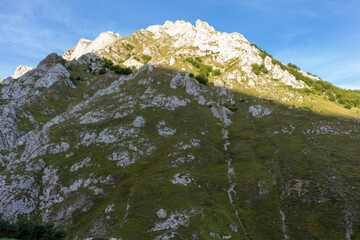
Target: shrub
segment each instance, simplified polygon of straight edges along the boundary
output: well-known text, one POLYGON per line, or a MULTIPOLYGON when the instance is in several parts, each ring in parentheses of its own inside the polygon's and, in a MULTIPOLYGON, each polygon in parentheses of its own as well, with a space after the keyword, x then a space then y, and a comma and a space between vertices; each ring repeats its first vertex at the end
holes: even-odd
POLYGON ((81 77, 80 76, 76 76, 72 74, 71 74, 69 78, 69 79, 74 85, 76 82, 77 81, 81 81, 81 77))
POLYGON ((271 58, 272 58, 272 56, 264 50, 263 50, 255 44, 252 44, 250 45, 258 49, 260 52, 259 56, 263 59, 267 58, 265 57, 268 56, 271 58))
POLYGON ((130 51, 135 48, 134 47, 132 44, 128 43, 124 43, 123 46, 128 50, 130 51))
POLYGON ((262 52, 260 52, 259 56, 263 59, 265 59, 266 55, 267 57, 266 53, 262 52))
POLYGON ((196 68, 200 68, 201 67, 201 63, 197 61, 196 61, 192 58, 187 58, 186 61, 187 61, 191 64, 196 68))
POLYGON ((60 229, 56 227, 54 223, 41 222, 37 221, 30 221, 26 216, 19 215, 14 223, 12 223, 8 220, 0 219, 0 237, 21 239, 32 240, 57 240, 64 239, 67 235, 64 229, 60 229))
POLYGON ((104 69, 100 69, 99 72, 100 75, 102 75, 106 73, 106 70, 104 69))
POLYGON ((187 61, 191 64, 196 68, 199 70, 199 75, 206 75, 204 76, 208 77, 212 71, 212 66, 204 64, 200 58, 198 57, 196 57, 195 60, 192 58, 187 58, 186 61, 187 61))
MULTIPOLYGON (((106 69, 108 69, 112 70, 117 74, 123 74, 128 75, 132 73, 133 71, 133 69, 128 67, 124 68, 118 65, 114 65, 112 61, 108 59, 105 59, 104 62, 103 67, 99 72, 100 75, 102 75, 106 73, 106 69)), ((139 61, 141 60, 136 57, 133 58, 137 58, 139 61)))
POLYGON ((224 106, 230 110, 230 111, 235 112, 238 110, 236 106, 234 105, 232 105, 228 106, 230 105, 226 105, 224 106))
POLYGON ((268 72, 269 71, 265 68, 264 64, 260 65, 256 64, 252 64, 252 71, 257 75, 259 75, 261 73, 267 74, 268 72))
POLYGON ((109 69, 113 66, 113 62, 109 59, 105 59, 103 65, 104 68, 109 68, 109 69))
POLYGON ((220 76, 221 74, 221 73, 220 69, 216 69, 212 71, 212 75, 215 76, 220 76))
POLYGON ((209 76, 211 71, 212 71, 212 66, 206 65, 205 64, 201 66, 199 70, 200 72, 201 73, 202 73, 207 76, 209 76))
POLYGON ((123 68, 118 65, 116 65, 113 70, 115 70, 113 71, 117 74, 121 74, 128 75, 132 73, 133 72, 131 68, 128 67, 124 68, 123 68))
POLYGON ((208 83, 208 79, 206 75, 200 74, 196 76, 195 79, 200 83, 206 85, 208 83))
POLYGON ((343 99, 341 99, 337 102, 343 105, 345 104, 345 100, 343 99))
MULTIPOLYGON (((283 64, 277 60, 273 58, 272 59, 272 63, 275 65, 280 65, 281 68, 283 64)), ((283 68, 283 70, 284 70, 284 69, 283 68)))
POLYGON ((290 63, 286 64, 288 65, 288 67, 294 68, 298 70, 300 70, 300 68, 294 64, 290 63))
POLYGON ((194 76, 194 74, 193 73, 189 73, 189 76, 193 78, 194 76))
POLYGON ((300 108, 306 111, 312 111, 312 106, 303 106, 300 108))
POLYGON ((344 104, 344 106, 345 108, 350 109, 353 107, 351 103, 347 102, 344 104))
POLYGON ((329 98, 328 99, 333 102, 337 101, 336 100, 334 96, 329 96, 329 98))
POLYGON ((153 58, 151 56, 147 55, 143 55, 142 58, 145 64, 146 64, 153 58))
POLYGON ((201 63, 202 61, 203 60, 199 57, 195 57, 195 59, 196 61, 201 63))

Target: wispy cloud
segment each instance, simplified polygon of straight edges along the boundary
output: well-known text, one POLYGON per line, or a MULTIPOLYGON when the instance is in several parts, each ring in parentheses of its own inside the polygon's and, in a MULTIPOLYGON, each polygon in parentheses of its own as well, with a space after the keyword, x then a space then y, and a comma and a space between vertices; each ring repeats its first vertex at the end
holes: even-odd
MULTIPOLYGON (((24 64, 24 62, 31 62, 35 64, 48 54, 52 52, 61 52, 71 44, 71 39, 68 34, 63 34, 55 29, 59 26, 63 28, 70 28, 71 20, 70 9, 67 9, 65 5, 56 3, 56 1, 38 0, 31 1, 5 0, 4 7, 0 12, 0 47, 2 50, 0 53, 0 59, 12 59, 11 63, 14 64, 13 69, 17 65, 24 64), (12 56, 18 56, 17 61, 12 56)), ((9 71, 13 71, 15 69, 4 70, 2 66, 0 73, 1 78, 9 75, 9 71)), ((7 65, 10 63, 7 60, 7 65)))

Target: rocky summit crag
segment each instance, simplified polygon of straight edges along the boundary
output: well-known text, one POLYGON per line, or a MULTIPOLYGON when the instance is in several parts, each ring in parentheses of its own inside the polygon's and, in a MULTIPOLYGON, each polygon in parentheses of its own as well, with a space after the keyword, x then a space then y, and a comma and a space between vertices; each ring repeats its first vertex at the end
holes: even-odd
POLYGON ((161 26, 152 26, 124 38, 111 32, 103 33, 93 41, 82 39, 62 56, 50 54, 33 69, 24 68, 1 82, 0 143, 0 217, 13 219, 19 214, 65 226, 69 239, 306 239, 359 239, 360 169, 360 110, 357 106, 358 92, 339 89, 315 76, 302 71, 292 64, 285 65, 249 42, 239 33, 220 33, 206 23, 198 20, 195 27, 186 21, 167 22, 161 26))

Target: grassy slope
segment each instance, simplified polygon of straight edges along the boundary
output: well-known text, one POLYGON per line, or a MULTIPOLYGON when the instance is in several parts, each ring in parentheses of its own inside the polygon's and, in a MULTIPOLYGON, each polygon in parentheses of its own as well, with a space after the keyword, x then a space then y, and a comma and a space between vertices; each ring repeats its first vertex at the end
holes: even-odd
MULTIPOLYGON (((228 181, 226 155, 230 155, 236 175, 234 201, 250 239, 283 239, 282 223, 280 209, 286 213, 287 236, 298 239, 344 239, 345 230, 343 209, 349 209, 359 216, 356 208, 360 198, 355 190, 359 187, 358 171, 359 141, 356 131, 348 135, 314 134, 302 133, 319 125, 333 125, 341 131, 354 128, 358 130, 356 121, 323 115, 298 109, 290 110, 287 106, 263 100, 234 91, 233 95, 238 109, 231 118, 233 124, 228 128, 231 146, 228 153, 224 152, 220 126, 208 107, 192 103, 173 112, 156 108, 142 110, 137 107, 132 115, 118 119, 111 119, 99 123, 78 126, 75 120, 54 127, 51 133, 51 141, 57 142, 61 139, 75 143, 79 141, 79 132, 109 128, 114 128, 131 123, 135 116, 142 115, 148 123, 139 135, 149 140, 158 148, 151 156, 142 158, 127 168, 116 167, 115 163, 106 159, 109 153, 121 146, 100 144, 72 149, 75 155, 65 160, 63 154, 41 156, 50 165, 55 165, 61 169, 61 184, 67 186, 80 177, 85 178, 94 172, 98 176, 106 176, 110 174, 115 177, 116 187, 105 189, 106 195, 94 196, 88 189, 81 189, 75 194, 71 194, 64 205, 68 206, 80 195, 89 196, 93 204, 87 212, 77 211, 74 215, 74 224, 68 229, 70 238, 77 235, 85 236, 93 225, 100 220, 109 226, 110 236, 128 239, 151 238, 159 234, 148 231, 158 219, 155 212, 162 207, 169 213, 193 208, 202 213, 193 217, 188 227, 180 226, 178 238, 188 238, 194 233, 202 239, 212 239, 208 232, 216 232, 222 235, 232 235, 234 239, 244 238, 245 234, 236 218, 226 191, 230 186, 228 181), (201 140, 200 148, 185 149, 178 156, 195 155, 194 161, 173 167, 171 163, 176 157, 168 155, 175 151, 174 145, 195 138, 201 140), (275 111, 269 116, 257 119, 252 117, 248 112, 249 107, 256 104, 267 106, 275 111), (188 186, 174 185, 169 181, 175 174, 180 172, 189 173, 197 183, 188 186), (100 167, 85 167, 76 172, 68 172, 68 167, 89 155, 100 167), (175 135, 164 139, 157 134, 156 125, 160 120, 165 120, 169 127, 178 130, 175 135), (105 220, 104 208, 115 202, 115 210, 109 214, 111 220, 105 220), (281 133, 282 129, 291 125, 296 128, 291 134, 281 133), (229 227, 230 224, 237 226, 240 231, 234 233, 229 227), (130 209, 125 222, 126 203, 130 203, 130 209), (299 182, 304 182, 299 191, 294 190, 299 182), (203 129, 210 132, 204 136, 200 134, 203 129), (281 134, 273 134, 277 130, 281 134)), ((189 97, 184 90, 173 90, 168 87, 172 77, 169 70, 159 70, 151 75, 155 80, 150 87, 167 95, 175 94, 181 97, 189 97)), ((137 85, 137 81, 149 76, 141 75, 125 84, 122 90, 128 96, 139 96, 146 90, 146 86, 137 85)), ((87 111, 102 109, 106 106, 123 104, 115 94, 104 98, 87 111)), ((215 95, 216 87, 205 86, 207 98, 220 98, 215 95)), ((354 238, 359 237, 359 229, 354 225, 354 238)))
MULTIPOLYGON (((222 74, 219 76, 209 76, 210 83, 218 82, 223 82, 227 86, 231 85, 233 91, 237 91, 246 94, 268 99, 282 104, 298 106, 306 109, 310 109, 315 112, 331 116, 342 116, 352 118, 360 118, 360 109, 356 107, 349 109, 345 108, 343 104, 339 104, 337 100, 334 102, 330 101, 326 91, 333 91, 332 94, 336 94, 335 90, 340 90, 330 84, 325 82, 329 86, 331 85, 331 89, 322 92, 311 87, 311 93, 305 94, 298 91, 280 83, 275 84, 271 82, 264 85, 262 84, 255 87, 250 87, 246 86, 246 81, 240 83, 234 79, 227 79, 223 77, 226 73, 239 69, 238 64, 240 59, 235 59, 230 61, 225 64, 220 64, 214 61, 218 53, 209 53, 205 56, 201 57, 203 63, 221 69, 222 74), (281 100, 287 95, 292 95, 288 101, 281 100), (299 101, 300 96, 303 100, 299 101)), ((196 76, 200 71, 186 61, 186 57, 194 57, 190 54, 177 54, 177 51, 184 50, 191 52, 199 51, 197 47, 171 48, 172 38, 164 39, 154 39, 151 35, 145 34, 141 31, 137 31, 131 36, 122 38, 112 47, 112 51, 108 53, 103 53, 105 57, 111 59, 116 63, 122 64, 122 62, 128 59, 138 59, 143 62, 142 58, 145 48, 150 49, 152 60, 157 63, 161 62, 160 66, 173 69, 179 71, 193 72, 196 76), (176 60, 174 65, 169 67, 169 60, 171 56, 175 56, 176 60), (111 55, 115 54, 122 57, 122 61, 118 61, 111 55), (131 44, 132 48, 124 47, 128 44, 131 44)), ((297 70, 282 64, 274 59, 274 62, 281 65, 285 69, 289 69, 301 75, 297 70)), ((270 56, 273 60, 273 57, 260 49, 258 49, 261 57, 270 56)), ((270 80, 270 76, 260 74, 258 78, 270 80)), ((344 90, 340 95, 344 95, 346 91, 344 90)), ((252 47, 258 48, 256 45, 252 47)))
MULTIPOLYGON (((282 85, 269 84, 255 90, 231 80, 226 83, 233 86, 232 94, 238 110, 230 117, 233 122, 228 129, 231 144, 228 152, 223 151, 222 127, 217 119, 213 117, 208 106, 201 106, 193 101, 185 107, 179 107, 173 112, 157 108, 140 109, 136 104, 133 114, 119 119, 110 119, 95 124, 79 125, 76 118, 54 127, 51 132, 51 142, 65 141, 74 144, 79 142, 81 132, 100 131, 106 128, 114 129, 131 124, 135 116, 142 115, 148 122, 139 134, 156 146, 156 150, 150 157, 143 157, 134 164, 124 169, 107 160, 107 156, 114 151, 128 148, 117 144, 93 144, 87 147, 72 148, 73 156, 68 158, 63 154, 40 156, 48 165, 59 167, 61 185, 68 186, 80 177, 85 179, 94 173, 96 177, 112 175, 116 186, 104 188, 105 194, 96 196, 84 187, 70 194, 64 203, 56 205, 55 209, 71 206, 79 196, 86 196, 92 204, 86 212, 78 210, 74 214, 73 223, 68 229, 70 239, 76 236, 86 236, 94 225, 101 223, 109 229, 107 236, 129 239, 153 238, 161 233, 148 231, 159 221, 155 212, 162 207, 169 213, 193 208, 200 213, 192 217, 189 226, 179 226, 177 238, 186 239, 195 234, 202 239, 213 239, 208 233, 214 232, 224 236, 232 235, 234 240, 245 238, 245 229, 250 239, 282 239, 284 235, 280 209, 286 214, 286 233, 292 239, 345 239, 345 228, 344 210, 352 211, 354 219, 359 218, 358 206, 359 196, 355 190, 360 187, 358 161, 359 152, 358 121, 360 114, 358 108, 347 109, 337 103, 328 101, 317 95, 301 95, 282 85), (233 198, 235 206, 244 225, 244 231, 236 217, 226 191, 230 186, 227 173, 227 158, 231 158, 236 176, 233 198), (329 125, 341 131, 355 130, 349 134, 303 134, 309 129, 329 125), (189 173, 197 183, 186 186, 171 184, 170 179, 177 173, 189 173), (247 110, 254 105, 266 106, 274 110, 271 115, 256 120, 247 110), (168 155, 177 151, 175 145, 195 138, 201 140, 200 147, 180 151, 177 157, 168 155), (177 129, 176 135, 165 138, 157 135, 156 124, 163 119, 169 128, 177 129), (89 155, 98 166, 84 167, 77 172, 68 171, 70 166, 89 155), (190 154, 196 158, 191 162, 174 166, 173 162, 176 158, 190 154), (103 209, 114 203, 114 211, 106 215, 103 209), (279 100, 286 94, 294 94, 292 98, 284 103, 279 100), (285 128, 290 130, 290 125, 295 128, 290 134, 281 131, 285 128), (230 229, 229 224, 238 226, 238 233, 230 229), (129 202, 130 209, 126 218, 126 207, 129 202), (296 101, 300 95, 304 101, 296 101), (200 131, 209 131, 205 136, 200 131)), ((34 102, 26 109, 34 115, 37 120, 44 123, 84 99, 84 94, 92 95, 96 90, 107 86, 118 77, 110 73, 100 76, 86 72, 87 66, 72 67, 71 73, 81 77, 76 89, 61 88, 47 93, 45 102, 34 102), (44 106, 55 111, 49 115, 40 114, 44 106)), ((172 90, 168 86, 173 74, 171 70, 163 69, 151 74, 155 81, 149 85, 160 93, 189 98, 183 89, 172 90)), ((120 44, 117 50, 120 56, 131 55, 141 58, 143 47, 151 42, 143 41, 139 33, 133 37, 123 38, 133 43, 134 49, 129 50, 120 44)), ((105 109, 127 104, 116 95, 102 97, 95 105, 83 112, 105 109)), ((124 85, 122 92, 137 99, 148 87, 137 85, 138 80, 150 77, 141 75, 124 85)), ((217 87, 204 86, 206 98, 216 101, 227 98, 217 94, 217 87)), ((177 60, 173 68, 196 73, 197 69, 184 61, 177 60)), ((152 56, 162 58, 171 56, 166 46, 158 45, 159 54, 152 56)), ((353 239, 360 238, 360 229, 355 221, 353 239)), ((217 82, 221 77, 210 77, 210 82, 217 82)), ((206 56, 203 61, 211 61, 206 56)))

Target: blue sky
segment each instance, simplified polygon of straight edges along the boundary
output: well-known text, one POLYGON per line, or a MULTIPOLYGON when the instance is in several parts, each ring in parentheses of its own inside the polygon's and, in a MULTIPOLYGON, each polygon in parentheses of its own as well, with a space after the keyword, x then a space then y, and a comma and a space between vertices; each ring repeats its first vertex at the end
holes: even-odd
POLYGON ((219 1, 207 0, 177 1, 153 0, 111 1, 89 0, 85 1, 75 0, 2 0, 0 9, 0 78, 12 75, 16 67, 21 64, 35 67, 45 56, 52 52, 62 53, 76 44, 81 37, 93 40, 102 32, 109 31, 119 32, 121 36, 131 35, 135 31, 156 24, 162 24, 167 20, 173 21, 182 19, 194 23, 198 19, 206 21, 218 31, 241 33, 251 42, 256 44, 281 61, 294 63, 306 71, 313 73, 338 86, 345 88, 360 89, 360 0, 225 0, 219 1))

